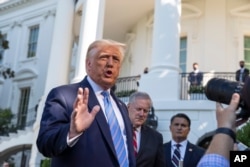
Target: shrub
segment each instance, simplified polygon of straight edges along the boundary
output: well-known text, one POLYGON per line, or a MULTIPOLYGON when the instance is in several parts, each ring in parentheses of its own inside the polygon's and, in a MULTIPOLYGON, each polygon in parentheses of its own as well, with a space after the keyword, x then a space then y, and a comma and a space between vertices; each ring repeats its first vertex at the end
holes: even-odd
POLYGON ((250 137, 250 122, 247 122, 246 124, 239 129, 238 129, 236 133, 237 135, 237 140, 249 147, 250 147, 250 139, 249 141, 250 137))
POLYGON ((133 93, 137 91, 135 90, 130 90, 126 91, 120 91, 115 93, 117 97, 128 97, 133 93))
POLYGON ((10 109, 0 109, 0 135, 4 136, 8 136, 9 132, 12 132, 16 130, 16 128, 12 123, 11 125, 11 120, 13 117, 13 115, 10 109))
POLYGON ((202 86, 190 86, 190 89, 188 91, 189 95, 191 93, 204 93, 205 88, 202 86))
POLYGON ((51 159, 49 158, 45 158, 47 159, 41 160, 41 165, 39 166, 44 167, 50 167, 51 163, 51 159))

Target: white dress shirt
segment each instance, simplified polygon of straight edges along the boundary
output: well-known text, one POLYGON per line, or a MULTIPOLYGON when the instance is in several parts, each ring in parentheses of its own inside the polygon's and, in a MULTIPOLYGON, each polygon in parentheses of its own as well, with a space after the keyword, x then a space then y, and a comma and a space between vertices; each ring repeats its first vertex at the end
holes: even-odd
MULTIPOLYGON (((179 147, 180 151, 181 159, 179 160, 183 161, 185 156, 185 153, 187 145, 187 140, 182 141, 181 143, 178 143, 182 146, 179 147)), ((171 140, 171 158, 173 155, 173 153, 176 147, 176 144, 179 144, 177 143, 173 140, 171 140)))
MULTIPOLYGON (((126 149, 127 152, 127 141, 125 127, 123 119, 120 111, 117 105, 113 99, 112 96, 110 96, 111 102, 113 108, 119 124, 123 137, 126 149)), ((99 86, 88 76, 87 75, 87 79, 93 90, 94 91, 98 101, 101 106, 100 106, 104 112, 103 112, 106 118, 107 119, 105 111, 104 102, 104 98, 101 94, 103 90, 100 86, 99 86)), ((67 137, 67 145, 71 147, 75 145, 78 140, 80 135, 82 135, 82 133, 73 138, 69 139, 69 134, 67 137)), ((110 92, 110 89, 106 91, 110 92)), ((128 156, 128 151, 127 154, 128 156)))

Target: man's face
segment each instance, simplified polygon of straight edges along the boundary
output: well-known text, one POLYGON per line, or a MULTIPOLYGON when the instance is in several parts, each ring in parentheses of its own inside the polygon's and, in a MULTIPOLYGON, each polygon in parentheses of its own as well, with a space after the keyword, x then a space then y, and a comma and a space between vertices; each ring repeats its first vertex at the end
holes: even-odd
POLYGON ((194 64, 193 67, 194 70, 198 69, 198 65, 196 64, 194 64))
POLYGON ((133 125, 133 127, 138 127, 142 125, 146 120, 148 116, 148 114, 151 108, 151 103, 149 99, 136 98, 135 102, 129 103, 128 106, 129 116, 131 121, 133 125))
POLYGON ((99 85, 104 89, 106 89, 110 88, 115 84, 116 80, 119 75, 119 71, 121 66, 122 60, 122 56, 118 49, 113 47, 107 46, 105 46, 101 48, 100 47, 98 52, 96 52, 96 54, 91 56, 86 59, 86 63, 87 71, 88 75, 99 85))
POLYGON ((245 67, 244 66, 244 62, 241 62, 239 63, 241 68, 245 67))
POLYGON ((188 134, 190 130, 190 128, 188 124, 188 121, 186 119, 179 117, 175 117, 173 121, 170 126, 170 130, 172 134, 172 138, 176 141, 180 142, 186 139, 187 139, 188 134))

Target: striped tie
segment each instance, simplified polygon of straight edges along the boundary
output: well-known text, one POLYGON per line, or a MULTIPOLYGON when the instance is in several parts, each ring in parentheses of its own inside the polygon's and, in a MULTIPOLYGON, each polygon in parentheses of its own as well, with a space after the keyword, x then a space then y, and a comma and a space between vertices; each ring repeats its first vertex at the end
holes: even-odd
POLYGON ((105 91, 104 91, 101 93, 104 97, 104 103, 105 111, 108 123, 110 128, 111 134, 113 141, 120 166, 121 167, 128 167, 128 161, 124 142, 119 124, 114 112, 114 110, 113 110, 109 95, 109 92, 105 91))
POLYGON ((136 132, 136 128, 133 128, 133 143, 135 154, 136 157, 137 155, 138 152, 137 151, 137 145, 136 132))
POLYGON ((172 163, 173 167, 179 167, 179 162, 181 157, 180 153, 180 149, 179 149, 181 145, 179 144, 174 145, 176 146, 176 147, 173 154, 172 159, 172 163))

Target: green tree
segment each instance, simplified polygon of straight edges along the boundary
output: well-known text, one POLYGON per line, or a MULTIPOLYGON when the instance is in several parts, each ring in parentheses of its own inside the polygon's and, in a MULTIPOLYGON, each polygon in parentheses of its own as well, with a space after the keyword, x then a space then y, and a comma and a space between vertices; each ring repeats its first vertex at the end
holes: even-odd
POLYGON ((41 161, 41 165, 39 166, 44 167, 50 167, 51 163, 51 159, 49 158, 47 158, 41 161))
POLYGON ((15 126, 12 123, 11 125, 11 120, 13 117, 13 115, 10 109, 0 109, 0 136, 8 136, 9 132, 15 132, 16 130, 15 126))
MULTIPOLYGON (((5 78, 3 79, 12 78, 15 76, 15 72, 9 67, 7 67, 2 64, 0 64, 0 75, 1 75, 5 78)), ((0 30, 0 60, 3 59, 3 50, 8 49, 9 49, 9 42, 5 39, 3 34, 2 34, 0 30)))
POLYGON ((250 123, 249 120, 246 124, 239 129, 238 129, 236 133, 237 133, 237 140, 241 142, 247 146, 250 147, 250 123))

